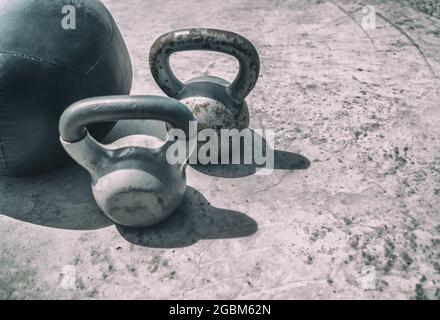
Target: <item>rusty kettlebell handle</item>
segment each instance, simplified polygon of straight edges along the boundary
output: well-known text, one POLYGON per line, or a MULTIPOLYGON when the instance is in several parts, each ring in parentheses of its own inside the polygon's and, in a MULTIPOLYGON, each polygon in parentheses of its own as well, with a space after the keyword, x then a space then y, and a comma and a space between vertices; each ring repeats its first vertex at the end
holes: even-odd
POLYGON ((235 57, 239 63, 239 70, 237 75, 233 82, 229 85, 228 89, 233 97, 238 100, 244 100, 254 87, 258 79, 259 75, 260 63, 257 51, 251 42, 236 33, 214 29, 194 28, 196 29, 183 29, 167 33, 158 38, 154 43, 150 51, 149 59, 151 72, 155 80, 163 91, 170 97, 177 97, 185 85, 176 77, 171 68, 169 60, 171 55, 176 52, 192 50, 201 50, 221 52, 235 57))

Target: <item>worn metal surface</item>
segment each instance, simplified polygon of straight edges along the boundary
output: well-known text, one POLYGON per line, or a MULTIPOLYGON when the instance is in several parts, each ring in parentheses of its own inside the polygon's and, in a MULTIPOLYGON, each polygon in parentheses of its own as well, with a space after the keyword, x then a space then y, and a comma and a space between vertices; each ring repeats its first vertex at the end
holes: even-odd
MULTIPOLYGON (((275 172, 268 176, 255 175, 252 167, 232 166, 209 171, 187 170, 188 188, 178 214, 159 227, 134 232, 115 226, 102 215, 96 206, 89 188, 89 177, 82 168, 74 167, 48 175, 24 179, 0 179, 0 296, 4 298, 415 298, 439 298, 440 268, 440 158, 439 93, 440 57, 439 20, 393 1, 244 1, 176 1, 106 0, 125 38, 133 59, 135 77, 133 94, 162 94, 149 72, 148 50, 158 36, 171 30, 190 27, 206 27, 226 29, 240 33, 254 43, 261 58, 261 76, 256 87, 247 99, 251 115, 251 128, 276 128, 275 172), (361 29, 363 5, 374 5, 378 13, 375 30, 361 29), (74 277, 74 287, 65 286, 74 277)), ((233 59, 221 54, 179 53, 171 62, 177 75, 184 80, 204 74, 218 75, 232 81, 236 73, 233 59)), ((156 122, 144 127, 143 122, 120 122, 113 133, 115 139, 130 132, 148 132, 159 135, 163 127, 156 122)))
MULTIPOLYGON (((155 225, 169 217, 181 203, 186 189, 186 162, 183 158, 181 163, 170 164, 167 160, 167 149, 175 141, 170 141, 156 148, 149 148, 150 137, 141 135, 131 135, 118 140, 108 146, 99 143, 90 136, 86 129, 86 125, 107 121, 115 121, 125 119, 153 119, 165 121, 184 131, 189 139, 189 122, 194 121, 194 117, 189 109, 183 104, 174 99, 166 97, 148 96, 113 96, 88 99, 77 102, 67 108, 62 115, 60 121, 60 141, 66 151, 74 160, 88 171, 91 177, 93 194, 98 206, 111 220, 120 225, 131 227, 145 227, 155 225)), ((190 145, 185 139, 179 142, 185 146, 190 145)), ((186 156, 187 160, 191 154, 189 150, 186 156)))
POLYGON ((248 108, 245 99, 256 85, 259 76, 260 64, 258 52, 251 42, 239 34, 222 30, 199 28, 183 29, 166 33, 160 36, 152 45, 149 56, 150 68, 153 77, 160 88, 169 96, 180 100, 190 107, 198 121, 199 131, 208 128, 219 130, 224 129, 236 129, 241 130, 248 127, 250 121, 248 108), (197 77, 183 83, 176 77, 171 68, 170 63, 171 55, 180 52, 198 50, 220 52, 233 56, 238 60, 239 66, 238 74, 232 83, 220 78, 209 76, 197 77))

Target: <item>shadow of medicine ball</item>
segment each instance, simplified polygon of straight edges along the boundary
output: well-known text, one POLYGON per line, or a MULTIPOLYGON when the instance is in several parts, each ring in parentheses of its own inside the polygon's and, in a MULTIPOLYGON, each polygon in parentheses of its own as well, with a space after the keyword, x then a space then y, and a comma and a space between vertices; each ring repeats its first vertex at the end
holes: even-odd
MULTIPOLYGON (((68 158, 59 142, 58 121, 63 110, 76 101, 90 97, 108 95, 128 94, 131 90, 132 70, 129 54, 122 37, 111 15, 102 3, 96 0, 0 0, 0 174, 18 176, 39 173, 51 170, 65 163, 68 158)), ((104 137, 113 127, 114 123, 105 123, 89 128, 91 135, 98 139, 104 137)))

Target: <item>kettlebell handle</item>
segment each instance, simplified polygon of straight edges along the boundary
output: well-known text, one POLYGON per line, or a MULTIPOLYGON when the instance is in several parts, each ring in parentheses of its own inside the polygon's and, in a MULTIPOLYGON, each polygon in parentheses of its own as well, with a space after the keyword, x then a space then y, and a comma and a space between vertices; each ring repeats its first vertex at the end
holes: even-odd
POLYGON ((147 119, 164 121, 170 124, 175 128, 183 130, 189 140, 189 127, 190 121, 196 121, 190 110, 182 103, 172 98, 155 96, 122 96, 111 96, 91 98, 82 100, 73 104, 66 109, 60 118, 59 127, 61 138, 66 142, 73 143, 81 140, 87 136, 87 131, 86 126, 94 123, 101 122, 134 119, 147 119))
POLYGON ((154 78, 162 90, 169 96, 175 98, 183 88, 184 84, 177 78, 171 69, 169 60, 171 55, 176 52, 192 50, 201 50, 221 52, 235 57, 239 63, 239 70, 237 75, 233 82, 229 85, 228 89, 233 97, 238 100, 244 100, 254 87, 258 79, 259 75, 260 63, 257 51, 250 41, 235 33, 214 29, 208 29, 197 28, 193 29, 184 29, 164 34, 155 41, 151 49, 149 58, 151 71, 154 78))

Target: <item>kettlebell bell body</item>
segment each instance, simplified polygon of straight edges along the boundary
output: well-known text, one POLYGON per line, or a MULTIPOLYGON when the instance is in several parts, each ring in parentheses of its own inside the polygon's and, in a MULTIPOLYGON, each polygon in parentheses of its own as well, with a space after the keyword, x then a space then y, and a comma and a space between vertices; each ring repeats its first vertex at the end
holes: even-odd
POLYGON ((248 40, 237 34, 231 32, 213 29, 201 29, 197 28, 174 31, 163 35, 156 40, 151 49, 149 58, 152 75, 159 86, 168 96, 178 99, 190 108, 197 120, 199 132, 204 129, 214 129, 218 132, 222 129, 236 129, 241 130, 248 127, 250 119, 248 108, 245 98, 253 89, 258 79, 260 64, 258 53, 253 45, 248 40), (220 78, 211 76, 198 77, 190 80, 185 83, 180 82, 171 70, 169 60, 172 53, 190 50, 202 50, 222 52, 234 56, 239 62, 239 70, 238 74, 232 83, 220 78))
POLYGON ((186 160, 192 152, 189 134, 189 122, 194 121, 194 117, 186 106, 175 99, 151 96, 111 96, 83 100, 71 105, 63 114, 60 120, 60 137, 62 145, 70 156, 90 173, 92 181, 92 189, 94 197, 100 209, 114 222, 121 225, 131 227, 144 227, 153 225, 162 221, 172 214, 182 201, 186 187, 185 162, 172 164, 167 161, 166 152, 169 146, 174 143, 184 143, 188 151, 186 160), (88 133, 84 126, 97 122, 121 120, 122 119, 152 119, 165 121, 175 128, 182 129, 187 135, 188 139, 184 141, 169 141, 158 147, 153 146, 151 137, 136 135, 125 137, 109 145, 102 145, 95 140, 88 133))

